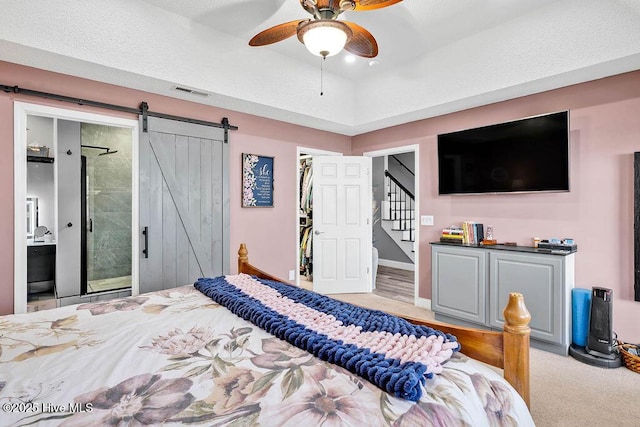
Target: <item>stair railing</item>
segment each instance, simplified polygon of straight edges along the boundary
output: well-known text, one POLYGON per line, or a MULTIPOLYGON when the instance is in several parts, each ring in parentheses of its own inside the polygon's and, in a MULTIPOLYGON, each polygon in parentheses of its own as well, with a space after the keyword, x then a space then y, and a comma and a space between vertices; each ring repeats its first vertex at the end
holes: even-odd
POLYGON ((407 172, 413 176, 415 176, 414 172, 402 162, 399 158, 394 155, 391 155, 389 156, 393 159, 406 170, 409 171, 407 172))
POLYGON ((387 181, 389 192, 387 195, 387 199, 389 203, 389 218, 399 220, 400 226, 400 230, 405 231, 409 231, 409 241, 415 241, 414 236, 414 222, 415 218, 411 218, 411 213, 415 208, 415 198, 412 192, 405 187, 386 169, 384 174, 388 181, 387 181), (399 214, 399 218, 392 218, 394 211, 399 214), (391 200, 391 194, 396 194, 395 200, 391 200))

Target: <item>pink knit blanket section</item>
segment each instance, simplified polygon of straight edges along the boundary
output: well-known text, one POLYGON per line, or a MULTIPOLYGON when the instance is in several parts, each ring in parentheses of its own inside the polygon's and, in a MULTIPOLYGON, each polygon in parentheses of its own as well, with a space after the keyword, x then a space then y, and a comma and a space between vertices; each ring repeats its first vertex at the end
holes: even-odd
POLYGON ((418 337, 410 335, 393 334, 385 331, 363 332, 360 326, 350 325, 346 326, 332 315, 318 311, 282 295, 276 290, 263 284, 246 274, 225 276, 226 281, 260 302, 267 307, 318 333, 323 334, 334 340, 341 340, 346 344, 352 344, 360 348, 367 348, 371 351, 403 362, 419 362, 427 366, 427 372, 440 373, 443 369, 441 364, 452 356, 454 350, 458 346, 457 342, 445 342, 441 336, 418 337))

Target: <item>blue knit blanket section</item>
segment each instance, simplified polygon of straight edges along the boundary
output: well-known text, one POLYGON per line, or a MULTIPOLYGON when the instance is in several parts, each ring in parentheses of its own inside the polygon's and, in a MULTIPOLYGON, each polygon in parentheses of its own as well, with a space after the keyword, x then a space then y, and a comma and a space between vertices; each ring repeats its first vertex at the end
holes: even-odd
MULTIPOLYGON (((228 282, 224 276, 198 279, 194 285, 198 290, 240 317, 251 322, 275 336, 311 353, 320 359, 342 367, 374 384, 388 393, 398 397, 413 401, 419 400, 427 378, 431 378, 434 374, 427 371, 427 366, 419 362, 403 362, 352 344, 346 344, 341 340, 332 340, 326 335, 315 331, 266 306, 228 282)), ((363 331, 383 331, 395 333, 420 336, 434 334, 446 336, 446 341, 455 342, 455 337, 438 331, 413 325, 405 320, 379 311, 366 309, 337 301, 325 296, 277 282, 261 281, 264 285, 269 286, 296 302, 326 313, 331 313, 343 322, 343 326, 354 325, 362 326, 363 331)))
POLYGON ((363 331, 383 331, 405 335, 413 335, 418 338, 423 336, 428 337, 434 335, 442 336, 447 341, 456 341, 456 336, 422 325, 415 325, 402 318, 377 310, 363 308, 297 287, 279 282, 255 278, 260 282, 276 290, 281 294, 296 302, 303 304, 318 311, 332 315, 346 325, 352 324, 356 326, 361 326, 363 331))

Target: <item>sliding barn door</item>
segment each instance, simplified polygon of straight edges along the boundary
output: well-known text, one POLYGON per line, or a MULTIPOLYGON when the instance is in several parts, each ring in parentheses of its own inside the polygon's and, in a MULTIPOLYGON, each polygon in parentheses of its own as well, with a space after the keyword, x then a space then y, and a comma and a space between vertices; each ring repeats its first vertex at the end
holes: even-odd
POLYGON ((209 277, 229 273, 229 225, 228 144, 222 142, 224 129, 153 117, 148 117, 148 131, 144 132, 141 122, 140 148, 140 228, 143 233, 140 237, 140 293, 170 288, 192 283, 200 277, 209 277))

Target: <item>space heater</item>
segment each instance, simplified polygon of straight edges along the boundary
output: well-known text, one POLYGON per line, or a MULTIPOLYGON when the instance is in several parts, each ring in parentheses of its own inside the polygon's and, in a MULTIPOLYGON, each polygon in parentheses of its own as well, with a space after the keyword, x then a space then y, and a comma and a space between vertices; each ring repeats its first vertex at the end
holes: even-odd
POLYGON ((578 360, 585 363, 606 368, 614 368, 622 366, 621 356, 615 348, 616 343, 612 327, 613 322, 612 311, 612 304, 613 290, 600 287, 593 287, 591 291, 590 305, 588 321, 589 328, 587 333, 586 346, 577 345, 574 338, 574 342, 569 348, 569 354, 578 360))
POLYGON ((598 287, 592 288, 591 303, 589 322, 589 329, 586 350, 588 353, 596 357, 614 359, 614 340, 612 326, 612 290, 598 287))

